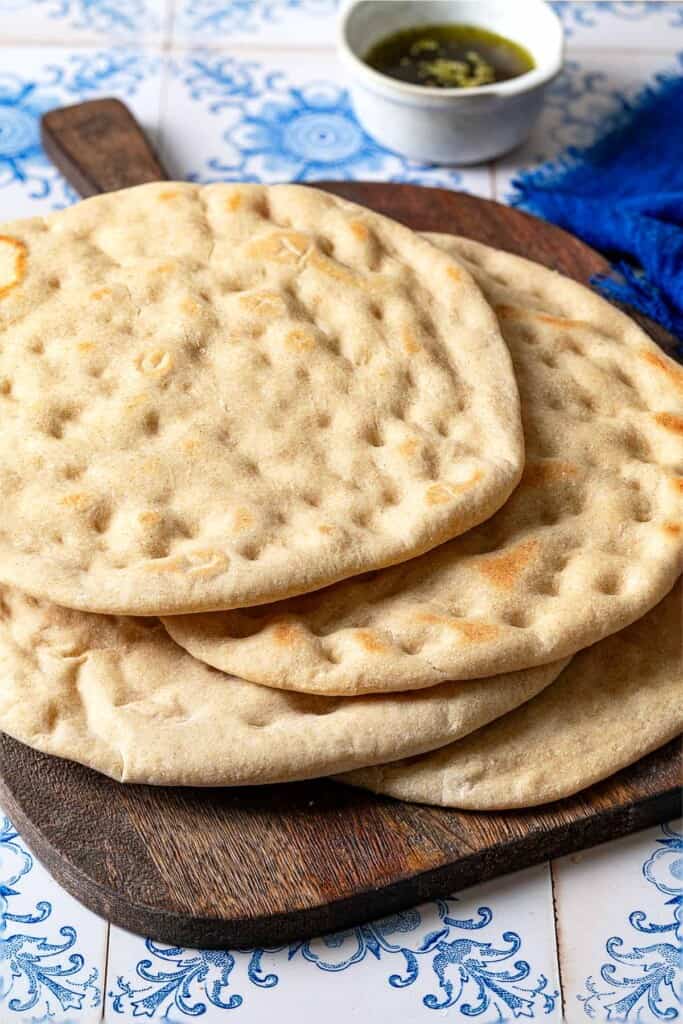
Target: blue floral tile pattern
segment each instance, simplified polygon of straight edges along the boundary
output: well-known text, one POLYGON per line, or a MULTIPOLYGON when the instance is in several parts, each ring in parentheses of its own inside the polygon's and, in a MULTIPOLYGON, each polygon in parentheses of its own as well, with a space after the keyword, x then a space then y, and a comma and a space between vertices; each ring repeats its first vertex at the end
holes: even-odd
POLYGON ((585 982, 586 994, 577 996, 588 1017, 611 1021, 672 1021, 680 1018, 683 1013, 683 835, 668 827, 662 827, 663 837, 657 841, 658 847, 642 865, 643 876, 662 896, 661 918, 653 922, 644 911, 637 909, 629 914, 628 921, 632 930, 628 937, 612 936, 606 940, 605 949, 611 961, 601 965, 599 981, 590 975, 585 982))
POLYGON ((50 108, 113 92, 130 102, 142 85, 158 72, 159 58, 125 50, 75 51, 57 51, 35 63, 25 73, 19 70, 0 70, 0 214, 4 217, 17 216, 18 196, 26 213, 41 212, 66 205, 76 199, 75 195, 44 154, 40 145, 39 124, 41 115, 50 108), (5 203, 3 190, 11 190, 5 203), (38 204, 35 210, 30 207, 34 203, 38 204))
POLYGON ((435 1011, 452 1010, 465 1018, 485 1016, 487 1020, 505 1020, 523 1017, 542 1017, 554 1010, 559 994, 541 973, 535 975, 526 959, 516 958, 522 947, 522 939, 515 931, 506 931, 494 941, 482 941, 476 935, 493 922, 493 910, 483 905, 472 918, 455 917, 456 900, 440 900, 429 906, 405 912, 354 929, 286 947, 245 951, 190 951, 165 947, 147 939, 146 948, 150 956, 137 962, 134 978, 117 977, 116 986, 109 994, 115 1013, 169 1019, 171 1011, 187 1018, 204 1014, 209 1006, 227 1011, 240 1008, 247 997, 232 989, 231 976, 239 957, 246 962, 246 983, 267 990, 286 983, 286 965, 301 959, 321 972, 334 973, 349 971, 369 957, 386 964, 386 983, 394 989, 410 989, 422 974, 428 974, 430 991, 421 998, 424 1008, 435 1011))
POLYGON ((252 38, 262 32, 264 28, 282 26, 293 16, 309 19, 312 31, 320 26, 321 22, 334 16, 339 0, 230 0, 185 0, 177 17, 176 30, 182 34, 203 36, 207 34, 224 35, 232 40, 241 35, 252 38))
POLYGON ((0 31, 6 25, 13 38, 28 42, 49 41, 55 37, 77 41, 88 38, 108 43, 114 40, 121 42, 137 41, 142 37, 160 37, 166 18, 166 0, 0 0, 0 31))
POLYGON ((563 21, 567 35, 571 38, 577 26, 592 28, 610 19, 615 19, 633 22, 645 22, 652 16, 664 16, 669 27, 683 27, 683 4, 676 2, 663 3, 659 0, 594 0, 583 0, 579 3, 574 0, 552 0, 551 5, 563 21))
POLYGON ((382 147, 365 132, 355 117, 347 90, 332 77, 317 77, 319 64, 313 65, 309 76, 305 60, 298 61, 296 70, 204 51, 173 62, 171 96, 176 121, 164 125, 169 153, 186 153, 181 174, 193 180, 290 181, 300 182, 327 179, 371 179, 460 187, 465 184, 462 171, 418 164, 382 147), (191 139, 191 123, 208 117, 211 130, 191 139), (177 126, 177 113, 180 108, 194 113, 183 120, 182 136, 177 126))
POLYGON ((37 898, 38 893, 31 892, 31 874, 34 869, 34 861, 7 818, 0 818, 0 1018, 4 1024, 26 1019, 31 1011, 31 1021, 52 1021, 56 1024, 74 1024, 82 1011, 100 1006, 102 997, 98 969, 90 964, 83 952, 79 951, 79 934, 72 925, 60 925, 54 918, 52 901, 37 898))

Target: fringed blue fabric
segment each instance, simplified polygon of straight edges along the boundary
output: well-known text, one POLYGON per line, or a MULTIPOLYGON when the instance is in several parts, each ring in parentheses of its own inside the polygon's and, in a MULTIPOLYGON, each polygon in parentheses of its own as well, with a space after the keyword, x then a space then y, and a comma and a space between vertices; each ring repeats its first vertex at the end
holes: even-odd
POLYGON ((683 76, 659 76, 654 85, 646 87, 633 102, 622 101, 619 112, 606 126, 597 141, 585 149, 571 148, 556 162, 522 173, 513 182, 512 204, 521 206, 571 231, 610 258, 619 278, 598 278, 593 282, 606 296, 632 305, 683 340, 683 76))

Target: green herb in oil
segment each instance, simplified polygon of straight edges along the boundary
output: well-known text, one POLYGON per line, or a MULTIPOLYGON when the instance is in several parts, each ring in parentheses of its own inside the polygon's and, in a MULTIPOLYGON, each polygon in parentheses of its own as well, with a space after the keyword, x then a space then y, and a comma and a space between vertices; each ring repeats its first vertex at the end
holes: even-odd
POLYGON ((436 24, 415 27, 397 32, 375 44, 364 57, 365 62, 375 70, 401 81, 424 86, 446 88, 470 88, 507 80, 525 73, 534 67, 533 59, 526 49, 504 37, 484 29, 466 25, 436 24))

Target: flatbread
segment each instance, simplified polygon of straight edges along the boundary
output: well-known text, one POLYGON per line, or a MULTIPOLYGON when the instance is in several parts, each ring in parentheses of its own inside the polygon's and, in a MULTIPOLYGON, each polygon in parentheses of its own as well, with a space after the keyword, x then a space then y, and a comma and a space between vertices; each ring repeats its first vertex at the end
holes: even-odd
POLYGON ((336 699, 277 691, 227 676, 196 661, 172 642, 158 621, 87 614, 28 597, 11 588, 0 588, 0 729, 40 751, 78 761, 120 781, 167 785, 222 786, 266 783, 314 777, 428 750, 477 728, 533 696, 557 677, 564 663, 484 681, 446 684, 417 695, 410 694, 336 699))
POLYGON ((426 756, 351 773, 343 781, 404 800, 475 810, 498 810, 534 806, 571 795, 629 765, 676 736, 683 728, 683 640, 681 622, 683 592, 680 583, 654 610, 633 625, 576 655, 557 681, 532 700, 467 737, 426 756))
POLYGON ((4 499, 0 539, 0 579, 35 595, 90 611, 151 614, 252 605, 305 591, 421 553, 483 520, 502 504, 522 474, 523 450, 516 385, 495 318, 467 271, 405 227, 310 188, 159 183, 94 198, 55 215, 5 225, 0 236, 0 491, 4 499))
POLYGON ((529 261, 462 239, 436 235, 434 239, 468 266, 497 313, 512 356, 522 401, 527 463, 522 483, 504 507, 488 522, 417 560, 292 601, 229 614, 173 618, 165 623, 171 635, 193 655, 217 667, 268 685, 326 694, 351 694, 427 687, 446 679, 476 678, 535 665, 572 654, 642 616, 668 592, 680 571, 683 540, 683 370, 663 354, 634 322, 583 286, 529 261))

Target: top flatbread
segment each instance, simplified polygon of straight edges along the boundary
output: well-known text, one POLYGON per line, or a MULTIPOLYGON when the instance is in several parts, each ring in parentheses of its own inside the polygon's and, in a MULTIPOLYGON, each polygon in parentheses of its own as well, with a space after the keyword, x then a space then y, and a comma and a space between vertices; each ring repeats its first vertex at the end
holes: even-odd
POLYGON ((562 662, 488 680, 448 683, 417 694, 393 694, 337 699, 274 690, 225 675, 197 661, 172 642, 158 620, 86 614, 36 600, 12 588, 0 587, 0 730, 43 752, 75 760, 121 781, 153 784, 215 786, 258 784, 315 777, 425 751, 462 736, 527 701, 555 679, 563 667, 562 662))
POLYGON ((450 678, 472 678, 535 665, 574 653, 639 618, 668 592, 680 571, 683 531, 683 371, 657 348, 634 322, 584 287, 538 265, 466 240, 443 237, 435 239, 467 264, 497 313, 514 362, 522 402, 527 458, 522 484, 495 517, 462 537, 412 562, 302 598, 249 612, 166 620, 171 635, 194 655, 220 668, 270 685, 333 694, 418 688, 450 678))
POLYGON ((0 579, 64 605, 90 610, 151 614, 252 605, 313 589, 360 572, 407 559, 481 522, 500 506, 520 477, 523 457, 516 385, 495 318, 466 270, 404 227, 316 190, 289 186, 200 186, 163 183, 97 197, 60 213, 4 226, 0 240, 0 491, 3 501, 0 547, 0 579))

